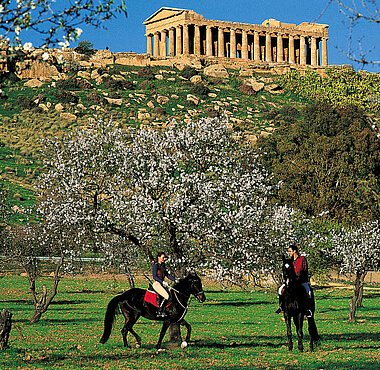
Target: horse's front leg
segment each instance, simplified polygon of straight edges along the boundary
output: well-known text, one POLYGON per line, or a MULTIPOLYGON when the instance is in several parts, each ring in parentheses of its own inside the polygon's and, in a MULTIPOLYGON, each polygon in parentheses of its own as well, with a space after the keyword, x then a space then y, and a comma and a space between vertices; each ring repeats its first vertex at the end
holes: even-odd
POLYGON ((186 320, 182 319, 179 323, 181 325, 186 327, 187 331, 187 333, 185 341, 182 341, 181 346, 181 348, 186 348, 190 340, 191 330, 191 326, 186 320))
POLYGON ((168 328, 170 324, 170 320, 167 320, 163 322, 163 325, 160 334, 158 342, 156 346, 156 348, 158 351, 162 350, 161 347, 162 341, 168 328))
POLYGON ((298 340, 298 347, 299 351, 303 352, 303 317, 302 313, 299 313, 298 315, 294 317, 294 322, 296 327, 298 340))
POLYGON ((287 330, 288 346, 288 350, 291 351, 293 350, 292 334, 291 327, 291 319, 290 315, 286 312, 284 312, 284 316, 286 324, 287 330))

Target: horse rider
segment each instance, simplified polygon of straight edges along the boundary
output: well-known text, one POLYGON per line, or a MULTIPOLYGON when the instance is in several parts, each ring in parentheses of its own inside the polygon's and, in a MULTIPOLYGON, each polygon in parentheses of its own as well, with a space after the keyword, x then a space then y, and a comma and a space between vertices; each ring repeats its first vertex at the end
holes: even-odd
MULTIPOLYGON (((308 304, 310 304, 312 299, 312 294, 309 283, 308 272, 308 266, 307 261, 305 257, 300 255, 299 252, 298 247, 292 244, 288 249, 289 258, 293 260, 293 265, 296 276, 296 280, 303 286, 306 292, 308 299, 308 304)), ((279 289, 278 293, 279 295, 279 307, 276 313, 279 313, 283 310, 281 309, 282 303, 282 297, 285 287, 285 282, 279 289)), ((306 317, 311 317, 313 312, 309 309, 306 309, 306 317)))
POLYGON ((153 283, 153 288, 158 294, 161 299, 157 313, 157 317, 164 317, 165 315, 164 313, 165 303, 169 298, 169 294, 167 290, 166 290, 164 286, 168 287, 169 285, 165 280, 164 282, 165 277, 174 282, 175 282, 175 278, 169 275, 165 267, 165 262, 166 256, 164 252, 159 252, 156 257, 155 262, 152 267, 152 273, 154 282, 153 283))

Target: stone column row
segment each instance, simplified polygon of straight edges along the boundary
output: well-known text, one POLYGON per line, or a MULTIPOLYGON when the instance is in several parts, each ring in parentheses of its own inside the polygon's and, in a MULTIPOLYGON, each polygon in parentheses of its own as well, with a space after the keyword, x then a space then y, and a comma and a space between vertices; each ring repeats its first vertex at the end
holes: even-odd
MULTIPOLYGON (((147 53, 156 56, 161 56, 188 55, 190 51, 189 25, 185 24, 158 32, 153 35, 147 35, 147 53), (167 36, 169 41, 167 51, 167 36)), ((284 34, 279 33, 273 34, 265 31, 265 43, 264 54, 261 59, 268 62, 274 62, 281 63, 285 61, 291 63, 296 63, 296 58, 295 35, 289 34, 287 38, 288 40, 288 50, 287 57, 285 56, 284 41, 284 34), (273 35, 277 37, 276 57, 274 61, 272 39, 273 35)), ((229 32, 230 41, 229 46, 229 54, 226 48, 224 27, 218 27, 217 46, 217 50, 213 51, 213 44, 212 29, 216 27, 206 25, 206 30, 204 55, 211 56, 237 58, 237 51, 236 30, 231 28, 229 32)), ((327 38, 321 38, 322 50, 318 49, 317 37, 309 37, 310 56, 309 61, 312 66, 318 65, 319 56, 321 56, 321 66, 327 66, 327 38)), ((255 61, 261 61, 260 54, 261 56, 260 37, 258 31, 253 31, 253 43, 251 47, 251 58, 255 61)), ((298 60, 299 64, 307 64, 306 43, 306 37, 299 34, 299 49, 298 60)), ((194 25, 193 53, 196 55, 201 55, 201 34, 199 25, 194 25)), ((248 60, 249 56, 248 51, 248 31, 244 29, 242 31, 241 56, 242 59, 248 60)))

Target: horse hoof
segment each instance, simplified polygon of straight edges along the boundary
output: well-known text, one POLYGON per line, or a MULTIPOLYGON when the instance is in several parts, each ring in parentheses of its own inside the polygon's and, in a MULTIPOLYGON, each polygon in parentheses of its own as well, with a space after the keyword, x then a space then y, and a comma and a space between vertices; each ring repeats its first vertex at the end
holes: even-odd
POLYGON ((187 347, 188 345, 189 344, 185 341, 184 340, 181 344, 181 348, 183 349, 187 347))
POLYGON ((160 353, 161 352, 165 352, 166 350, 162 348, 160 348, 156 350, 160 353))

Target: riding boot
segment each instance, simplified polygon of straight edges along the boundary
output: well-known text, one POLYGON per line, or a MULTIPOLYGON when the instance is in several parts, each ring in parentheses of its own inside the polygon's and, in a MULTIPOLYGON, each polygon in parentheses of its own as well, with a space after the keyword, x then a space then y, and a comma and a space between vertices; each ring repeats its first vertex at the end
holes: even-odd
POLYGON ((311 309, 312 302, 312 298, 308 298, 307 305, 308 308, 306 309, 305 314, 307 318, 311 318, 313 315, 313 313, 311 309))
POLYGON ((165 317, 165 312, 164 314, 166 299, 164 298, 162 298, 162 301, 160 303, 156 316, 159 317, 165 317))

